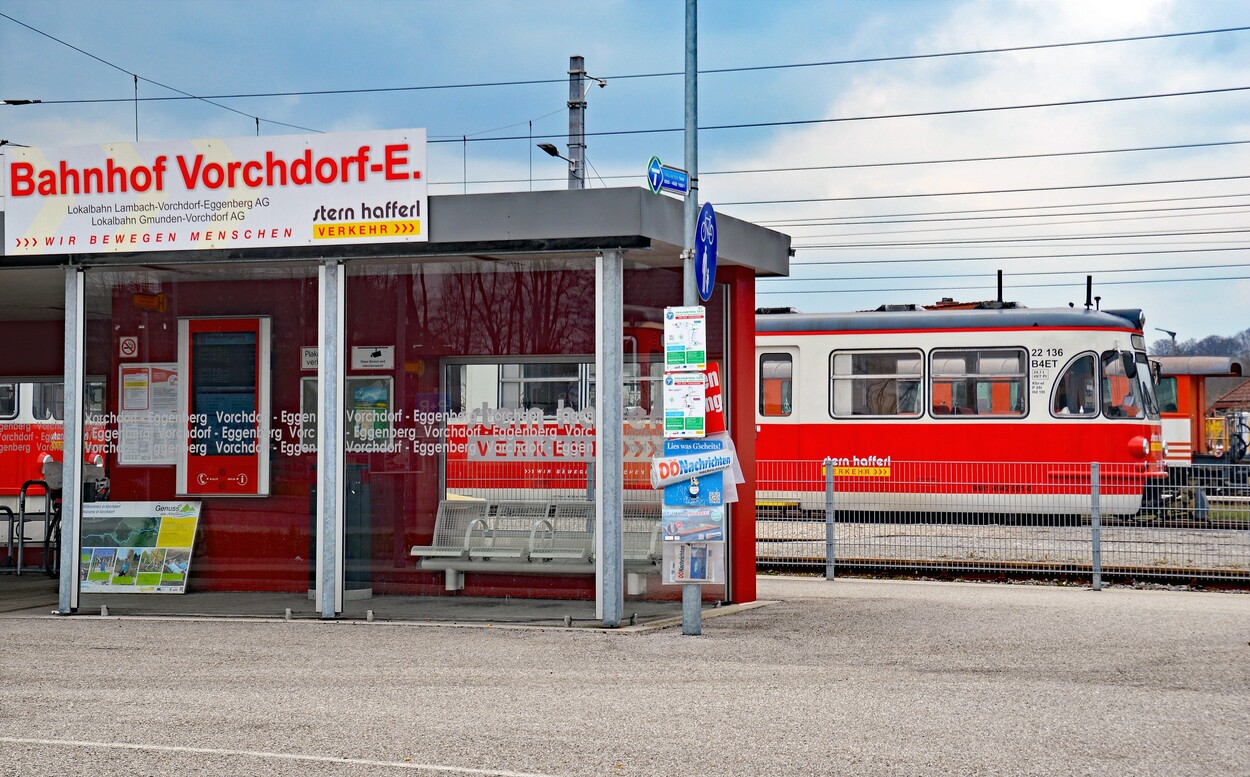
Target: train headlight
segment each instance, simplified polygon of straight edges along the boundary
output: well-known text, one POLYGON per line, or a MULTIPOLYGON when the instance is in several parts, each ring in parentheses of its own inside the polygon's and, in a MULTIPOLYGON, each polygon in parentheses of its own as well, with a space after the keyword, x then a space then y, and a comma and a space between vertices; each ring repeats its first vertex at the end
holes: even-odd
POLYGON ((1130 455, 1134 458, 1144 460, 1148 458, 1150 450, 1150 444, 1149 440, 1141 436, 1135 436, 1129 440, 1128 446, 1130 455))

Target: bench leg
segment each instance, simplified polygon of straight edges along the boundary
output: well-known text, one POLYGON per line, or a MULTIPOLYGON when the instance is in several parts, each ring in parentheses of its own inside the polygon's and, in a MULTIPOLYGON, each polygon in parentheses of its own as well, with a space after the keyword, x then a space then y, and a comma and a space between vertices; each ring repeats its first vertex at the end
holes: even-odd
POLYGON ((445 590, 450 591, 457 591, 464 589, 464 572, 449 568, 445 570, 445 590))
POLYGON ((628 595, 642 595, 646 593, 647 588, 645 575, 636 573, 627 573, 626 578, 628 595))

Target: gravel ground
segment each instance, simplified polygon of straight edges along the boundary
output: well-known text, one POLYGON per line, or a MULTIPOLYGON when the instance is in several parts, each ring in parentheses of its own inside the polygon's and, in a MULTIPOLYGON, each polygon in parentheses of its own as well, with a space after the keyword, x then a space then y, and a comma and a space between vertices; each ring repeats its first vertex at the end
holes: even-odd
POLYGON ((760 597, 775 602, 758 609, 707 616, 700 637, 682 636, 679 627, 621 634, 590 630, 483 628, 365 623, 70 617, 5 617, 0 623, 6 658, 0 671, 0 775, 254 775, 815 775, 1039 774, 1250 775, 1250 597, 1246 594, 901 581, 760 578, 760 597))

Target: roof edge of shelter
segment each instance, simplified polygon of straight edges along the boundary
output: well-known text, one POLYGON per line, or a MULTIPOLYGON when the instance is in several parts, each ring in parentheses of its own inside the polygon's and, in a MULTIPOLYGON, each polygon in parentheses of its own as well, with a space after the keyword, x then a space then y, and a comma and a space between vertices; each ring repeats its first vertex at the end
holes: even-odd
MULTIPOLYGON (((653 251, 678 258, 684 244, 684 201, 636 187, 430 196, 430 244, 542 240, 554 237, 591 241, 597 238, 635 236, 649 240, 653 251)), ((717 213, 718 264, 749 267, 759 276, 788 275, 791 236, 717 213)), ((605 242, 604 249, 616 247, 605 242)))
MULTIPOLYGON (((177 258, 186 263, 206 263, 227 261, 356 259, 434 256, 584 252, 618 249, 647 251, 647 263, 655 266, 678 265, 684 242, 684 201, 635 187, 446 195, 428 197, 428 241, 400 243, 168 252, 140 252, 18 256, 3 254, 5 267, 45 266, 74 263, 112 265, 177 258)), ((719 265, 749 267, 756 276, 788 276, 791 236, 717 213, 717 260, 719 265)))

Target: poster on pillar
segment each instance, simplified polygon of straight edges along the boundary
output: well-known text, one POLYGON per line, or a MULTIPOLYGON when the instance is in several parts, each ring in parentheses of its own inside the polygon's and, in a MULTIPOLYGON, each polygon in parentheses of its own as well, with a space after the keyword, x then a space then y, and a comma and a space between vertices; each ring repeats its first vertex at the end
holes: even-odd
POLYGON ((704 372, 706 378, 705 393, 705 411, 704 434, 708 436, 716 435, 726 432, 726 426, 723 399, 719 369, 717 364, 709 362, 704 372))
POLYGON ((269 490, 270 387, 270 319, 266 317, 179 319, 179 410, 186 415, 186 440, 180 447, 176 471, 178 496, 268 496, 269 490))
POLYGON ((664 419, 664 437, 669 438, 692 438, 703 437, 705 433, 706 389, 706 376, 701 372, 665 373, 663 385, 664 419))
POLYGON ((664 323, 665 372, 686 371, 703 371, 707 365, 706 311, 702 306, 687 306, 665 308, 664 323))
MULTIPOLYGON (((724 491, 724 470, 707 471, 700 475, 691 475, 689 479, 678 481, 664 485, 663 503, 665 507, 707 507, 720 506, 726 502, 724 491)), ((723 442, 719 440, 669 440, 664 443, 664 457, 684 456, 724 450, 723 442)))

